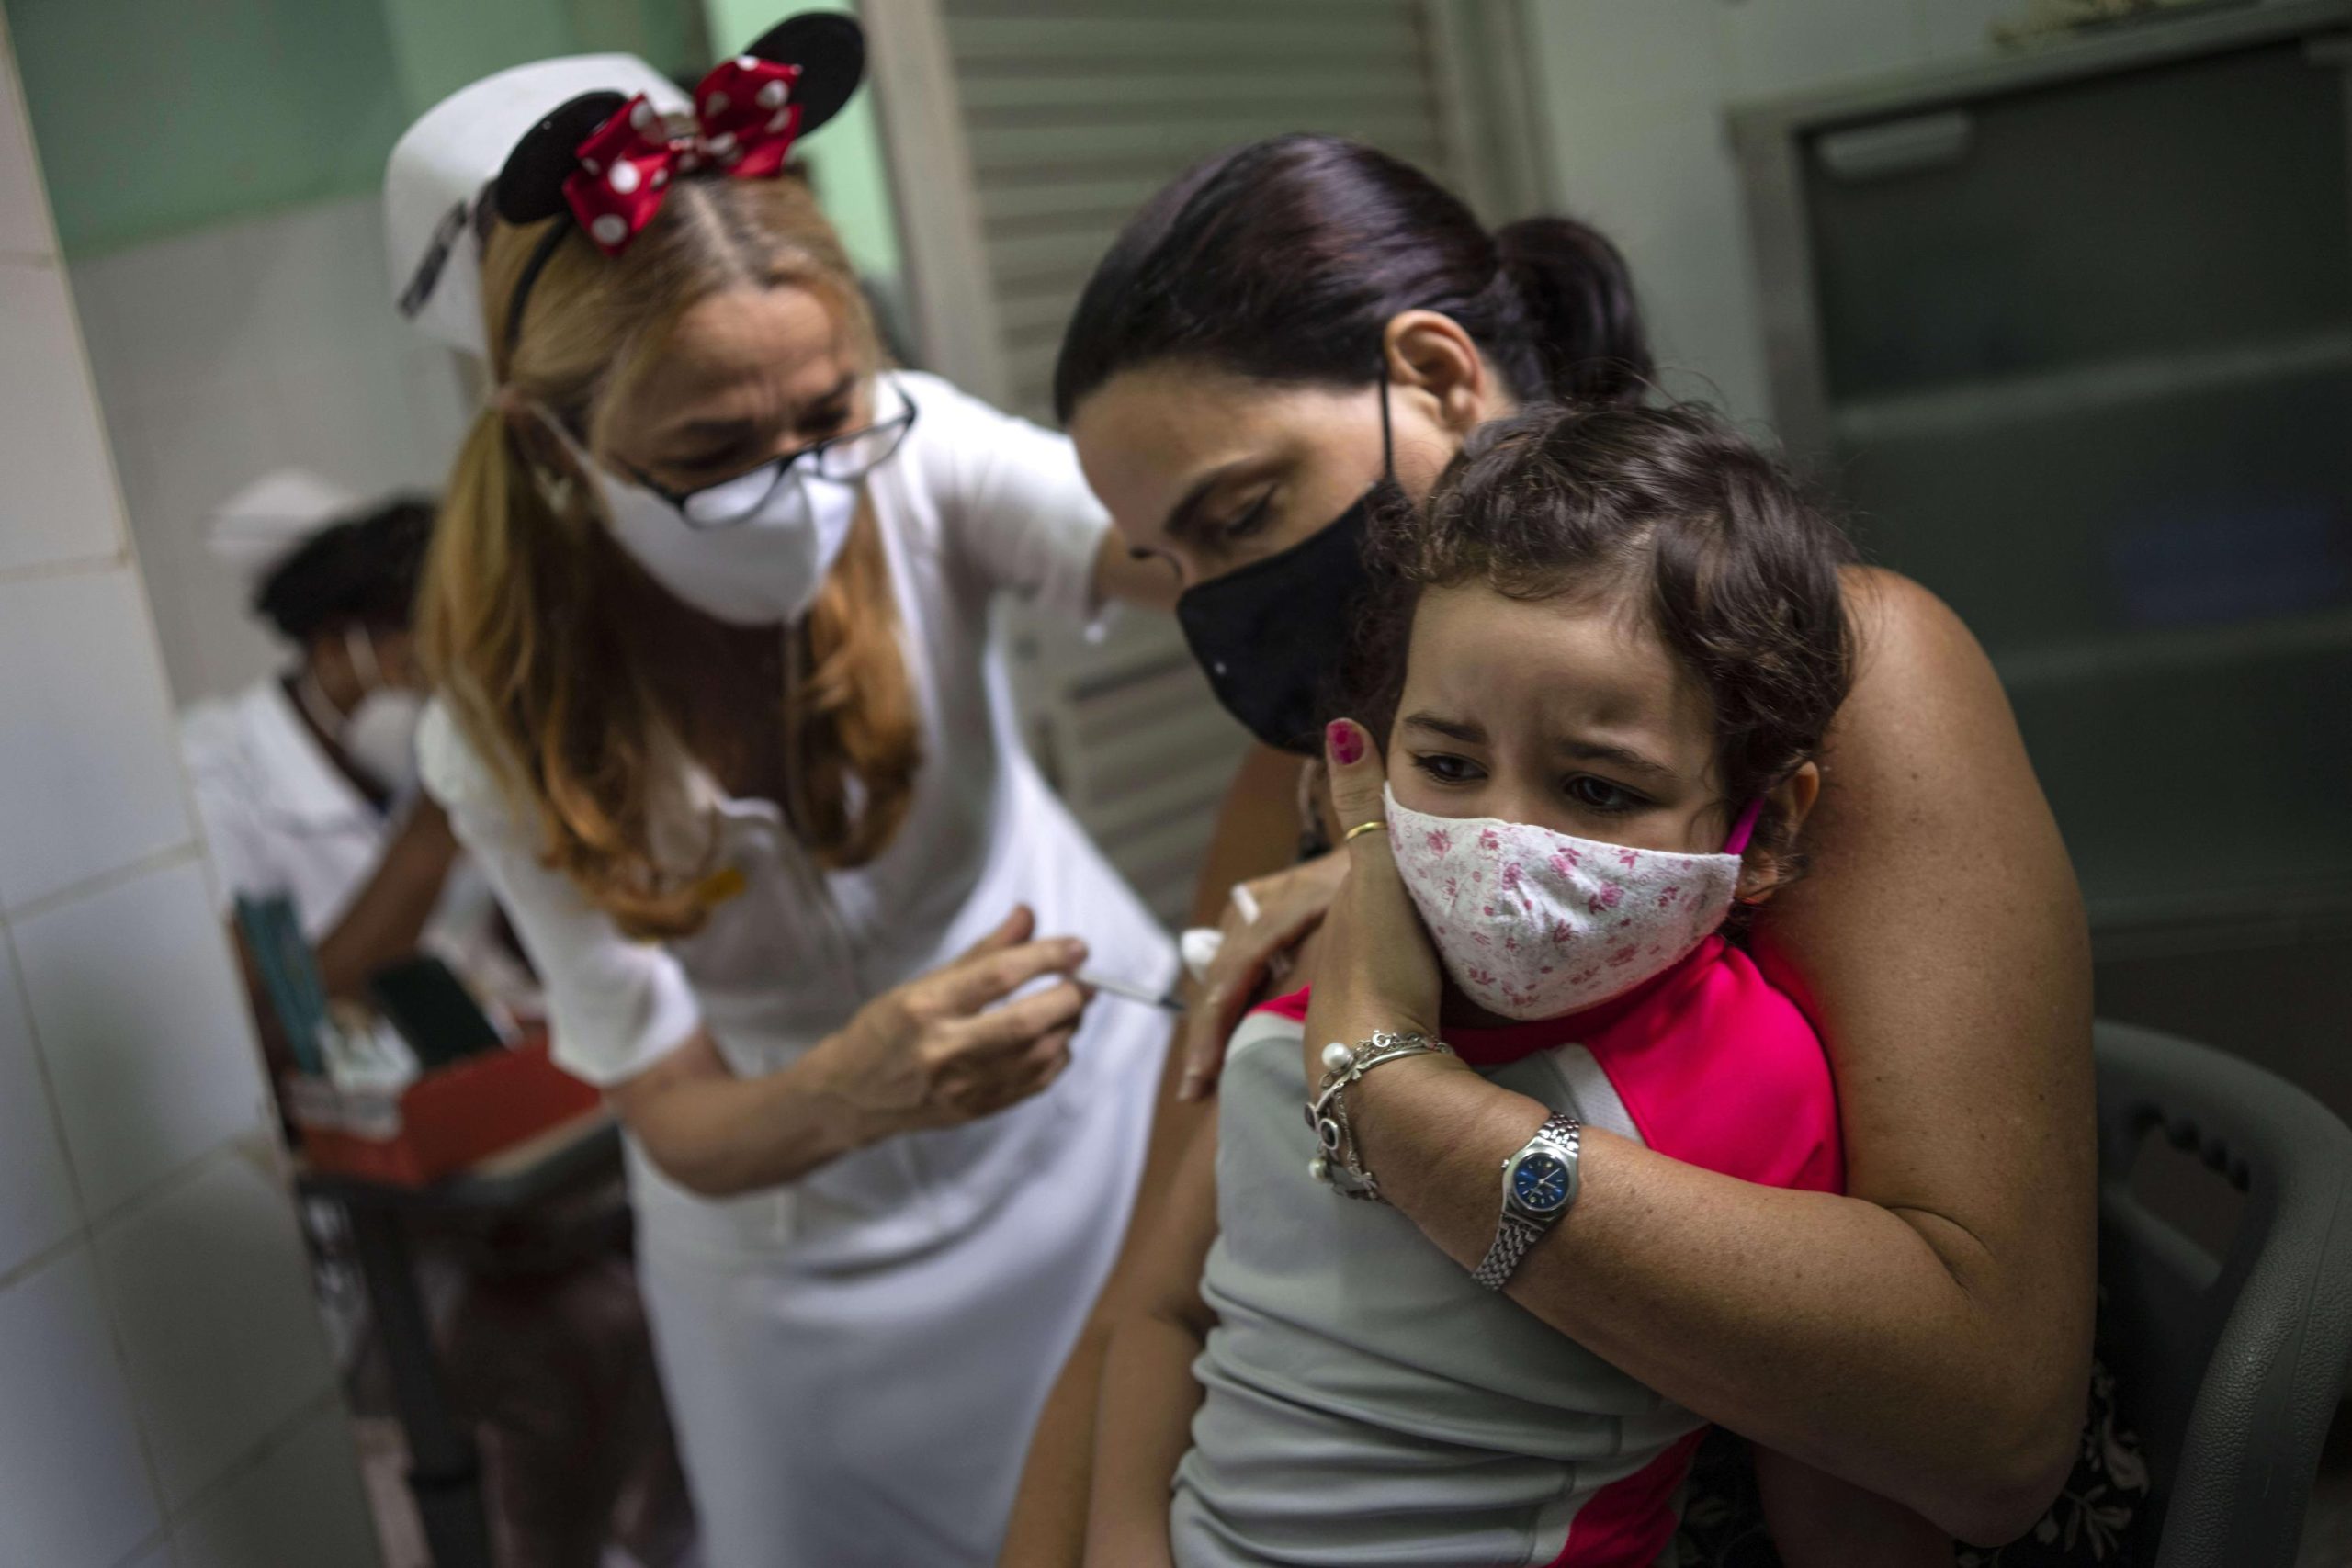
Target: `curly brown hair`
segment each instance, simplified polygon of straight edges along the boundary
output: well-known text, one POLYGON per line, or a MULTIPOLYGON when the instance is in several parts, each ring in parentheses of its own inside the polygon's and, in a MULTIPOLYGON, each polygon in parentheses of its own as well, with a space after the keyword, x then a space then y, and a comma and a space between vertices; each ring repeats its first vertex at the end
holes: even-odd
MULTIPOLYGON (((1426 588, 1479 582, 1521 601, 1622 593, 1643 608, 1671 655, 1712 699, 1717 768, 1731 807, 1763 796, 1816 754, 1850 683, 1853 656, 1839 570, 1855 558, 1846 536, 1781 467, 1713 412, 1698 405, 1584 407, 1539 404, 1486 424, 1472 434, 1421 508, 1391 512, 1375 524, 1371 548, 1395 590, 1362 667, 1375 675, 1367 711, 1384 736, 1397 700, 1413 609, 1426 588)), ((1757 842, 1785 853, 1789 836, 1782 822, 1759 820, 1757 842)))

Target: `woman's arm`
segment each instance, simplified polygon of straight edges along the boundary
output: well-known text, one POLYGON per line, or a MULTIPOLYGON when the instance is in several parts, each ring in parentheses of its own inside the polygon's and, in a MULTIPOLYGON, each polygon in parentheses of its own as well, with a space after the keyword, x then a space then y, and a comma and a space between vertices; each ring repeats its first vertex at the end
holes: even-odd
POLYGON ((1766 1529, 1785 1568, 1849 1568, 1860 1563, 1873 1568, 1951 1568, 1953 1559, 1952 1541, 1945 1532, 1897 1503, 1826 1474, 1770 1449, 1756 1448, 1751 1456, 1766 1529))
POLYGON ((417 799, 399 832, 390 840, 369 879, 316 947, 322 980, 330 997, 364 997, 368 980, 376 971, 413 954, 460 850, 447 815, 438 803, 428 797, 417 799))
POLYGON ((689 1190, 712 1199, 783 1184, 887 1134, 887 1129, 843 1099, 808 1066, 814 1052, 779 1072, 751 1079, 738 1077, 721 1057, 707 1029, 698 1027, 692 1037, 638 1075, 607 1089, 607 1101, 663 1174, 689 1190))
POLYGON ((1062 1068, 1087 995, 1069 978, 1085 959, 1085 943, 1069 936, 1036 941, 1033 911, 1016 906, 999 927, 952 962, 866 1001, 845 1026, 775 1073, 741 1078, 729 1068, 703 1025, 691 983, 678 959, 656 944, 630 940, 563 874, 546 863, 476 752, 436 703, 419 731, 424 779, 492 887, 546 989, 560 1065, 599 1087, 657 1165, 676 1182, 708 1197, 744 1192, 786 1182, 848 1151, 907 1130, 948 1125, 990 1113, 1045 1088, 1062 1068), (1009 1003, 1012 993, 1049 976, 1061 980, 1009 1003))
POLYGON ((1087 996, 1068 979, 1015 1000, 1001 1000, 1031 981, 1072 971, 1084 957, 1083 944, 1069 940, 1030 941, 1035 919, 1023 907, 957 960, 865 1003, 846 1026, 777 1072, 746 1079, 730 1071, 705 1028, 637 1074, 607 1087, 609 1101, 657 1166, 680 1185, 707 1197, 728 1196, 781 1185, 859 1147, 910 1131, 951 1125, 994 1113, 1045 1089, 1063 1068, 1087 996))
POLYGON ((1190 1423, 1203 1394, 1191 1369, 1215 1321, 1199 1291, 1203 1270, 1216 1233, 1214 1114, 1210 1114, 1187 1150, 1147 1243, 1140 1268, 1110 1312, 1111 1325, 1095 1430, 1095 1454, 1086 1528, 1085 1561, 1110 1568, 1138 1568, 1170 1562, 1169 1510, 1175 1469, 1190 1444, 1190 1423))
MULTIPOLYGON (((1826 1037, 1839 1089, 1850 1197, 1753 1187, 1589 1129, 1577 1203, 1514 1278, 1512 1297, 1645 1383, 1758 1441, 1903 1502, 1963 1540, 2005 1540, 2029 1526, 2062 1479, 2081 1417, 2092 1314, 2094 1158, 2086 936, 2070 870, 1989 663, 1949 610, 1914 584, 1860 573, 1851 589, 1864 662, 1825 761, 1829 786, 1805 836, 1815 870, 1759 922, 1759 948, 1775 976, 1804 1002, 1826 1037)), ((1482 1258, 1498 1223, 1499 1163, 1542 1122, 1544 1108, 1440 1057, 1399 1063, 1350 1090, 1363 1154, 1399 1208, 1465 1267, 1482 1258)), ((1325 931, 1309 1042, 1434 1021, 1434 973, 1381 834, 1351 845, 1351 874, 1325 931)), ((1350 808, 1377 810, 1378 766, 1333 767, 1350 808)))

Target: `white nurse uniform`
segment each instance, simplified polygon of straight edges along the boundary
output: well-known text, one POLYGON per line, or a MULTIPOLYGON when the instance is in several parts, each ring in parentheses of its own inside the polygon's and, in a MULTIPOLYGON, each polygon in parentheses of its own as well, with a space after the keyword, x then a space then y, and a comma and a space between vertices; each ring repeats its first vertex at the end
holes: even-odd
MULTIPOLYGON (((1043 1095, 977 1123, 899 1137, 843 1157, 784 1188, 718 1202, 687 1194, 631 1150, 643 1285, 713 1568, 894 1568, 992 1562, 1034 1420, 1113 1260, 1136 1191, 1169 1025, 1157 1011, 1100 996, 1074 1043, 1072 1066, 1043 1095)), ((1039 933, 1081 935, 1102 970, 1163 989, 1177 971, 1171 942, 1049 792, 1019 743, 1001 670, 987 640, 990 600, 1008 592, 1084 615, 1105 520, 1065 440, 997 412, 931 376, 901 377, 919 415, 899 452, 866 480, 887 549, 925 758, 906 822, 883 853, 862 869, 827 874, 811 864, 769 803, 709 795, 742 888, 694 937, 657 946, 629 941, 535 854, 535 841, 442 709, 428 714, 421 744, 425 778, 494 885, 544 979, 560 1061, 599 1084, 627 1080, 705 1025, 737 1074, 773 1073, 804 1053, 879 992, 949 961, 1023 902, 1035 908, 1039 933)))

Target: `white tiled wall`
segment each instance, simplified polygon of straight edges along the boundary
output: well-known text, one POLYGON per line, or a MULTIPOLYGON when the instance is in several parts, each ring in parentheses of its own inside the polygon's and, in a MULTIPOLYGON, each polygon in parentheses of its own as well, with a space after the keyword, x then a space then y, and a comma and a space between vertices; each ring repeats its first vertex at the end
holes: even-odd
POLYGON ((284 1198, 268 1166, 232 1157, 209 1162, 98 1235, 95 1248, 131 1390, 167 1506, 181 1507, 321 1402, 334 1376, 311 1293, 305 1257, 287 1221, 284 1198))
MULTIPOLYGON (((190 820, 147 613, 135 573, 107 570, 124 561, 119 541, 87 570, 0 579, 0 795, 14 818, 40 824, 38 833, 0 831, 0 907, 20 907, 143 860, 189 839, 190 820)), ((11 491, 25 482, 21 471, 0 468, 11 491)), ((103 448, 94 458, 103 470, 103 448)))
POLYGON ((0 1293, 0 1528, 9 1559, 28 1564, 111 1564, 141 1550, 163 1522, 122 1369, 108 1327, 97 1277, 86 1247, 75 1246, 13 1277, 0 1293))
POLYGON ((1722 116, 1726 103, 1992 52, 1991 24, 2023 12, 2026 0, 1521 0, 1559 207, 1594 222, 1626 252, 1669 388, 1715 402, 1739 420, 1764 422, 1770 414, 1760 328, 1740 195, 1722 116))
POLYGON ((246 584, 202 547, 209 512, 257 476, 277 467, 304 467, 364 497, 400 488, 438 489, 460 441, 469 407, 452 356, 405 327, 390 308, 379 205, 372 197, 315 204, 75 262, 71 280, 175 702, 232 691, 274 668, 282 657, 245 613, 246 584))
MULTIPOLYGON (((153 617, 123 526, 108 451, 17 97, 14 66, 0 33, 0 1564, 61 1568, 366 1568, 376 1552, 264 1100, 254 1041, 221 926, 209 899, 176 754, 153 617)), ((191 398, 234 405, 250 386, 165 353, 157 362, 191 398)))

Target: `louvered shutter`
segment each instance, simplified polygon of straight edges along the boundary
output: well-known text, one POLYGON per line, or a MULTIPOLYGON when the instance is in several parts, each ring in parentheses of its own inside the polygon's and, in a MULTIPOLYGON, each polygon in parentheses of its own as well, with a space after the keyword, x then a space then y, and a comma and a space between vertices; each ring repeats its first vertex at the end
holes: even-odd
MULTIPOLYGON (((1493 15, 1434 0, 865 0, 917 334, 926 366, 1015 412, 1049 421, 1051 371, 1068 314, 1093 265, 1132 211, 1172 175, 1217 149, 1294 130, 1347 133, 1416 163, 1492 207, 1498 170, 1466 150, 1495 146, 1494 120, 1467 111, 1482 93, 1461 85, 1465 51, 1491 69, 1493 15)), ((1249 738, 1215 704, 1170 620, 1129 612, 1097 640, 1018 613, 1003 627, 1034 747, 1057 786, 1115 864, 1166 919, 1182 917, 1220 799, 1249 738)))

